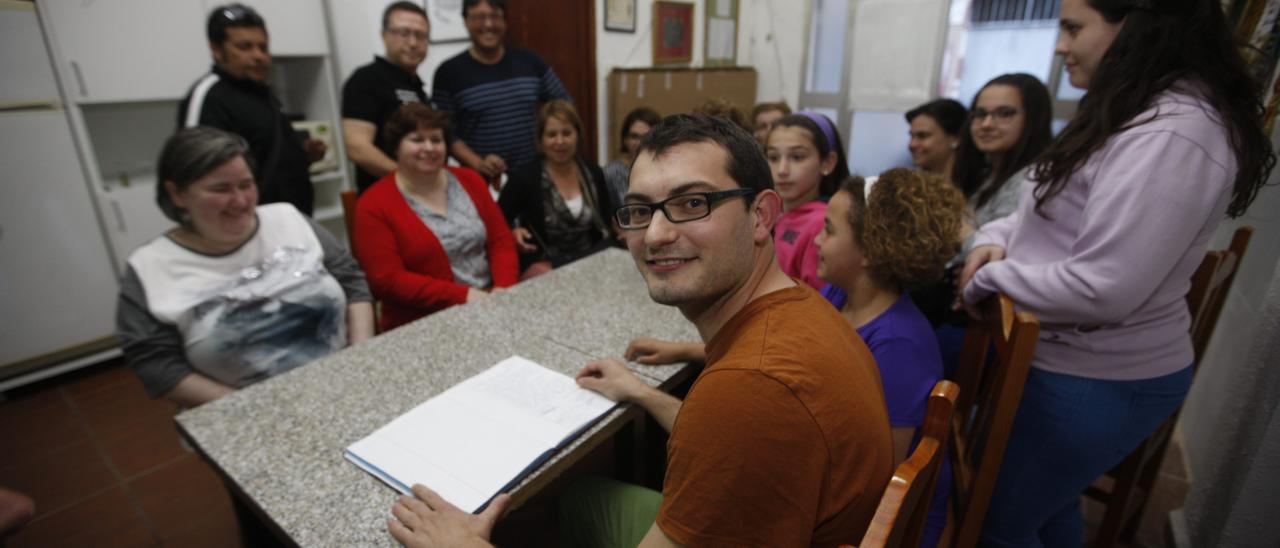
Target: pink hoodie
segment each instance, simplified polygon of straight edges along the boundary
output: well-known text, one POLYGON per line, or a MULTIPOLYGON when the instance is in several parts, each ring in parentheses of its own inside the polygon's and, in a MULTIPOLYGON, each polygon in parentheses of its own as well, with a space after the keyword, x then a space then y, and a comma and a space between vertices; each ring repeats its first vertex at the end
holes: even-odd
POLYGON ((782 270, 789 276, 800 279, 815 289, 820 290, 827 284, 817 276, 818 261, 818 247, 813 240, 823 228, 827 203, 815 199, 783 214, 774 229, 775 254, 782 270))

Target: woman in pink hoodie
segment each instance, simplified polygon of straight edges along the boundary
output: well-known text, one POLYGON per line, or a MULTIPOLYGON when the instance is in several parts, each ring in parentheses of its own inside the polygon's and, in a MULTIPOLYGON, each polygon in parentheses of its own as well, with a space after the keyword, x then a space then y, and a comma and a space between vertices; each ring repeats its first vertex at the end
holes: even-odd
POLYGON ((1074 117, 1043 154, 1015 214, 980 229, 961 278, 964 302, 969 306, 1001 291, 1041 320, 1042 332, 984 527, 982 546, 1082 546, 1084 529, 1077 500, 1084 487, 1120 461, 1179 407, 1191 385, 1193 356, 1185 298, 1190 279, 1222 217, 1243 215, 1276 161, 1261 127, 1260 87, 1245 67, 1217 0, 1063 0, 1057 53, 1064 56, 1072 85, 1087 90, 1074 117))

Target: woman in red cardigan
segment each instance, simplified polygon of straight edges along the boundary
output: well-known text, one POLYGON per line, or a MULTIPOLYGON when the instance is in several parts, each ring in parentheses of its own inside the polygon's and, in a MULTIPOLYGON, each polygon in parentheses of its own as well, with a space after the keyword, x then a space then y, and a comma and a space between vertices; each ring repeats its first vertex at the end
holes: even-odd
POLYGON ((514 285, 518 276, 518 262, 514 241, 505 220, 478 173, 468 168, 446 167, 448 115, 416 102, 402 106, 388 121, 383 131, 398 163, 397 169, 378 180, 363 193, 356 206, 353 240, 355 255, 362 265, 374 296, 382 302, 380 329, 388 330, 445 308, 483 298, 496 289, 514 285))

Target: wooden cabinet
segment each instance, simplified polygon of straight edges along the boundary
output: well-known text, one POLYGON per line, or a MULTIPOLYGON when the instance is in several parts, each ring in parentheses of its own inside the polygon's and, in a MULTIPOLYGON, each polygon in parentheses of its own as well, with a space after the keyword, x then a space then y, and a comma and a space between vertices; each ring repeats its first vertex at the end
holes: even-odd
POLYGON ((195 78, 207 71, 211 61, 204 30, 206 13, 198 1, 190 0, 117 0, 88 2, 56 0, 38 3, 49 25, 45 28, 51 35, 68 100, 81 103, 128 101, 175 100, 183 97, 195 78))

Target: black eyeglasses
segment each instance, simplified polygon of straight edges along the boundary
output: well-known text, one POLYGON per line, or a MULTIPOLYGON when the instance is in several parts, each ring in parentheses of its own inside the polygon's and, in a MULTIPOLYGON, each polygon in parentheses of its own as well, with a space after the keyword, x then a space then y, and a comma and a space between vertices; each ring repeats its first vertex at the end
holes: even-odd
POLYGON ((990 110, 982 108, 974 108, 971 112, 971 119, 974 123, 984 121, 988 116, 992 116, 997 122, 1008 122, 1020 112, 1017 108, 1008 106, 1001 106, 990 110))
POLYGON ((715 203, 734 197, 751 197, 759 192, 755 189, 741 188, 715 192, 700 192, 677 195, 656 203, 637 203, 627 204, 615 210, 615 218, 622 230, 636 230, 648 227, 653 217, 654 210, 661 210, 671 223, 683 223, 708 217, 715 203))

